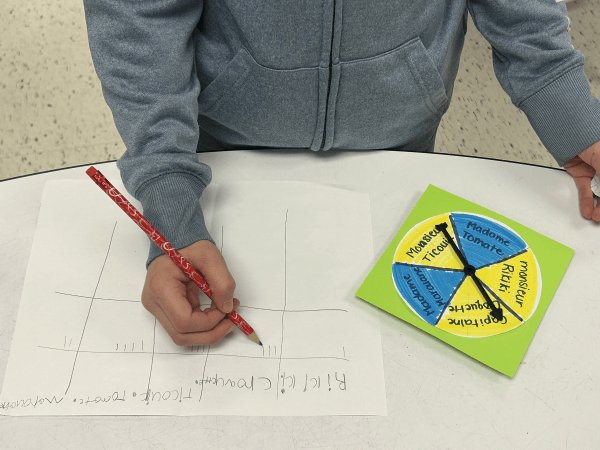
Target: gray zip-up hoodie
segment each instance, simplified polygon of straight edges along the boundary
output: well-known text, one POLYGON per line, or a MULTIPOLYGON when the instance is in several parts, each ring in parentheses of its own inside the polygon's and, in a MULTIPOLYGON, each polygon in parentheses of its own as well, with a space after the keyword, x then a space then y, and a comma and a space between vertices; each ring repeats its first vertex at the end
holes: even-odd
MULTIPOLYGON (((145 215, 177 249, 201 239, 209 239, 198 200, 211 178, 210 168, 198 161, 196 150, 238 148, 376 149, 395 148, 436 127, 449 105, 466 29, 468 10, 493 49, 494 68, 498 81, 517 107, 524 112, 543 143, 561 165, 600 138, 600 102, 592 96, 583 70, 584 56, 572 47, 568 30, 569 21, 564 3, 549 0, 84 0, 90 47, 103 92, 128 151, 117 162, 127 190, 142 203, 145 215)), ((162 252, 153 244, 148 262, 162 252)))

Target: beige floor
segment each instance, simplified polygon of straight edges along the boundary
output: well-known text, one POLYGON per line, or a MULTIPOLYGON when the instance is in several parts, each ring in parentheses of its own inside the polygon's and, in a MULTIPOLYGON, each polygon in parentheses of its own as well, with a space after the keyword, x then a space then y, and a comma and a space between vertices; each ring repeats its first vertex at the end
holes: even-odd
MULTIPOLYGON (((0 6, 0 179, 57 168, 117 159, 125 148, 115 128, 110 111, 104 102, 89 51, 81 0, 1 0, 0 6)), ((501 89, 493 74, 490 47, 471 22, 452 104, 442 123, 436 145, 438 152, 496 158, 552 166, 556 164, 529 126, 524 114, 516 109, 501 89)), ((600 0, 579 0, 568 3, 572 24, 573 45, 587 56, 586 73, 596 96, 600 97, 600 17, 600 0)))

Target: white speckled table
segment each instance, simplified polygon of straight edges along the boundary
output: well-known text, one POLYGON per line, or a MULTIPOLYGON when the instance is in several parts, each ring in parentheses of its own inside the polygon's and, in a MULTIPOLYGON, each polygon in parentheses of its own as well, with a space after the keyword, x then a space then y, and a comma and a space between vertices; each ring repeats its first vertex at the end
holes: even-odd
MULTIPOLYGON (((310 417, 87 417, 14 418, 0 415, 0 449, 145 449, 168 448, 247 449, 460 449, 464 448, 493 449, 598 448, 597 407, 600 401, 600 365, 598 358, 600 304, 598 298, 600 271, 598 225, 584 220, 578 212, 576 187, 564 171, 520 164, 448 155, 393 152, 352 152, 319 154, 299 152, 253 151, 202 154, 199 158, 212 166, 214 181, 295 180, 367 187, 370 192, 374 250, 378 258, 429 183, 480 204, 536 230, 574 249, 575 255, 514 379, 505 377, 400 320, 374 309, 380 316, 388 409, 388 417, 344 416, 310 417)), ((0 182, 0 378, 6 366, 44 182, 50 179, 85 179, 84 168, 73 168, 0 182)), ((114 163, 98 165, 110 180, 119 177, 114 163)))

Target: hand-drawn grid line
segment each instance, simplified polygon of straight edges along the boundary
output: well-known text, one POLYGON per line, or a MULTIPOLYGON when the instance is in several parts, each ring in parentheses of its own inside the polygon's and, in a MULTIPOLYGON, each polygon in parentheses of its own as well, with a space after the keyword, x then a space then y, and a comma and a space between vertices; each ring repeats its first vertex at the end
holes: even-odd
POLYGON ((115 222, 111 235, 108 247, 104 261, 93 293, 88 310, 76 353, 75 356, 71 373, 68 385, 65 391, 65 395, 66 395, 71 385, 76 364, 81 345, 93 303, 94 303, 94 298, 98 288, 108 257, 110 250, 116 227, 118 222, 115 222))
MULTIPOLYGON (((319 308, 317 309, 294 310, 286 309, 285 312, 288 313, 311 312, 343 312, 348 313, 349 311, 345 309, 341 308, 319 308)), ((239 309, 252 309, 264 311, 277 312, 282 312, 284 309, 278 309, 259 307, 243 305, 239 305, 239 309)), ((94 300, 124 302, 141 303, 141 300, 116 299, 95 297, 94 300)), ((93 297, 87 296, 67 293, 55 291, 56 294, 77 297, 81 298, 90 299, 93 297)), ((441 269, 439 270, 459 271, 463 271, 456 269, 441 269)), ((398 264, 410 265, 412 264, 399 263, 395 263, 398 264)), ((209 306, 209 304, 204 304, 200 306, 209 306)), ((423 267, 422 265, 417 267, 423 267)))
POLYGON ((146 398, 147 400, 146 405, 149 405, 150 397, 150 386, 153 367, 155 353, 156 333, 157 320, 155 317, 154 321, 153 342, 152 353, 152 357, 150 367, 148 382, 147 389, 147 394, 146 398))
MULTIPOLYGON (((278 399, 279 389, 279 383, 281 371, 281 364, 283 352, 284 323, 285 310, 287 305, 287 232, 288 210, 286 209, 285 221, 284 226, 284 307, 281 316, 281 333, 280 350, 277 381, 276 395, 276 399, 278 399)), ((283 393, 283 387, 282 390, 283 393)))
MULTIPOLYGON (((225 357, 270 360, 275 360, 279 361, 279 359, 288 360, 300 360, 323 359, 329 359, 349 361, 349 359, 345 357, 345 349, 343 348, 344 357, 328 356, 287 357, 275 356, 255 356, 217 353, 211 352, 210 355, 214 357, 225 357)), ((161 355, 197 356, 196 357, 208 355, 210 348, 205 352, 167 352, 139 351, 113 351, 85 350, 80 350, 79 353, 96 354, 132 355, 133 354, 161 355)), ((65 352, 78 352, 74 349, 61 348, 45 346, 38 346, 38 348, 65 352)))
MULTIPOLYGON (((205 359, 203 369, 202 376, 202 380, 205 380, 205 376, 207 364, 211 346, 209 343, 207 351, 205 355, 205 359)), ((221 229, 221 246, 220 250, 221 256, 223 253, 223 241, 224 231, 224 227, 222 224, 221 229)), ((201 385, 200 389, 201 389, 199 398, 198 402, 201 402, 203 394, 204 388, 204 382, 202 382, 201 385)))
MULTIPOLYGON (((110 301, 124 302, 141 303, 141 298, 140 300, 118 299, 113 299, 96 297, 95 300, 110 301)), ((89 299, 93 297, 81 295, 55 291, 56 294, 75 297, 89 299)))
MULTIPOLYGON (((82 298, 91 300, 77 350, 44 346, 38 346, 38 348, 76 353, 70 378, 65 394, 67 393, 72 382, 75 367, 79 353, 96 354, 114 354, 118 355, 145 354, 152 355, 149 373, 147 391, 150 392, 150 388, 154 359, 154 355, 205 356, 202 380, 204 378, 209 354, 215 357, 231 357, 236 358, 278 360, 278 370, 277 399, 279 392, 279 384, 281 372, 281 360, 302 360, 327 359, 349 361, 345 354, 345 348, 343 357, 329 356, 294 357, 283 357, 283 339, 284 331, 283 326, 285 313, 334 312, 349 312, 348 310, 339 308, 332 308, 297 310, 290 310, 286 309, 287 301, 287 231, 288 209, 286 213, 284 228, 284 305, 283 309, 275 309, 247 306, 239 306, 245 308, 276 312, 281 312, 282 329, 281 334, 280 353, 278 357, 262 356, 258 357, 252 356, 217 353, 210 353, 211 348, 209 344, 206 353, 160 352, 155 352, 157 319, 154 320, 154 331, 152 351, 131 351, 130 352, 82 350, 80 348, 94 300, 140 303, 142 300, 114 299, 95 297, 111 248, 112 242, 118 221, 114 225, 103 265, 93 295, 89 296, 55 291, 56 294, 82 298)), ((223 249, 223 228, 222 226, 221 247, 221 254, 223 249)), ((204 383, 202 383, 199 402, 202 398, 204 383)))

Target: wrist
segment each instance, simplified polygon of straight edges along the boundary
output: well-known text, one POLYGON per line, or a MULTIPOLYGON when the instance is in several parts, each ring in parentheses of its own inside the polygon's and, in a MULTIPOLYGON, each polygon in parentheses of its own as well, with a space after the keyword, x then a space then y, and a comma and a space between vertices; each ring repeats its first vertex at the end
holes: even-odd
MULTIPOLYGON (((176 249, 181 249, 201 240, 213 242, 206 228, 202 211, 199 201, 205 186, 195 176, 185 173, 171 173, 151 180, 144 184, 138 193, 138 197, 143 207, 143 214, 148 220, 165 238, 176 249)), ((162 250, 151 241, 147 266, 157 257, 163 254, 162 250)))

